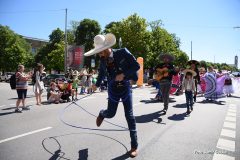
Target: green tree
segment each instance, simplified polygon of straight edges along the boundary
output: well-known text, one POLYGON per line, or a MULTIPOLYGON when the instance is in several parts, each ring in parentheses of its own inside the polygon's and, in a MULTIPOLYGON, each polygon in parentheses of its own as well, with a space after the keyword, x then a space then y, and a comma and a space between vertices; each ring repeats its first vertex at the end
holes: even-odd
POLYGON ((78 27, 80 23, 79 21, 70 21, 71 29, 70 29, 74 35, 75 35, 78 27))
POLYGON ((200 67, 205 67, 203 68, 207 69, 207 62, 203 60, 202 60, 198 63, 200 63, 200 67))
POLYGON ((121 36, 122 42, 122 47, 126 47, 135 57, 143 57, 145 60, 149 50, 148 46, 148 42, 150 34, 147 30, 148 23, 147 25, 146 19, 142 18, 135 13, 136 14, 134 14, 119 22, 112 22, 107 25, 106 26, 104 32, 107 33, 112 33, 116 36, 117 42, 117 44, 113 47, 117 48, 119 47, 118 45, 118 41, 121 36))
POLYGON ((143 57, 145 62, 144 63, 145 67, 152 67, 156 66, 159 62, 159 55, 163 53, 168 53, 173 54, 176 58, 176 65, 184 65, 188 59, 188 55, 180 50, 180 39, 174 34, 170 34, 166 29, 162 28, 163 24, 161 20, 151 21, 153 22, 147 22, 146 19, 142 18, 136 14, 131 15, 127 18, 119 22, 112 22, 105 26, 104 33, 114 33, 117 39, 117 43, 114 47, 118 48, 118 41, 121 36, 122 42, 122 47, 128 48, 132 54, 136 57, 143 57))
POLYGON ((35 62, 38 63, 42 63, 45 67, 46 69, 50 71, 52 69, 56 70, 59 72, 64 70, 64 32, 57 28, 56 30, 52 30, 54 31, 49 35, 50 41, 49 43, 41 48, 35 57, 35 62))
POLYGON ((163 24, 162 24, 161 20, 157 20, 159 21, 154 21, 149 23, 151 30, 150 34, 151 34, 149 42, 150 51, 148 54, 146 61, 148 66, 152 67, 159 63, 160 59, 159 58, 160 55, 166 53, 171 54, 175 56, 175 60, 174 64, 181 67, 185 67, 187 62, 189 58, 188 58, 187 54, 180 50, 180 39, 174 34, 170 34, 166 29, 162 28, 163 24))
POLYGON ((54 50, 51 51, 48 55, 49 60, 48 62, 50 66, 49 66, 50 68, 55 70, 59 73, 64 70, 64 42, 62 41, 58 43, 55 43, 54 46, 54 50))
MULTIPOLYGON (((75 39, 76 45, 83 45, 85 47, 85 51, 88 51, 92 49, 93 47, 93 40, 96 35, 100 34, 101 28, 98 22, 94 20, 88 19, 83 19, 80 23, 78 27, 77 28, 75 35, 75 39)), ((84 57, 84 62, 89 68, 91 65, 91 59, 96 57, 92 56, 89 56, 91 57, 84 57)))
POLYGON ((33 55, 30 53, 30 45, 20 36, 12 31, 9 27, 0 25, 0 67, 2 71, 16 71, 18 65, 21 64, 27 66, 31 65, 33 55))
POLYGON ((68 45, 71 45, 75 43, 75 36, 73 32, 74 31, 68 30, 67 33, 67 39, 68 45))
POLYGON ((184 52, 180 50, 175 51, 173 54, 175 57, 175 59, 174 64, 177 66, 185 68, 187 64, 186 63, 189 59, 188 55, 184 52))
POLYGON ((80 23, 78 27, 77 28, 76 32, 75 41, 77 45, 83 45, 85 46, 85 50, 88 51, 93 48, 93 40, 96 35, 100 33, 101 29, 101 28, 98 22, 94 20, 88 19, 83 19, 80 23))
POLYGON ((64 32, 58 28, 52 32, 49 36, 50 42, 52 44, 58 43, 62 41, 64 41, 64 32))

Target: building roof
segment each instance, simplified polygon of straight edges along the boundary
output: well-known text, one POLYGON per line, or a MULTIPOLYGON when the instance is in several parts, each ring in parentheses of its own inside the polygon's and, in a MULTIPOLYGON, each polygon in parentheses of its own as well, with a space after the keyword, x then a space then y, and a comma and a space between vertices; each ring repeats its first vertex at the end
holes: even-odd
POLYGON ((21 38, 32 40, 44 42, 47 42, 48 44, 49 40, 46 40, 37 38, 29 37, 21 35, 19 35, 23 37, 21 38))

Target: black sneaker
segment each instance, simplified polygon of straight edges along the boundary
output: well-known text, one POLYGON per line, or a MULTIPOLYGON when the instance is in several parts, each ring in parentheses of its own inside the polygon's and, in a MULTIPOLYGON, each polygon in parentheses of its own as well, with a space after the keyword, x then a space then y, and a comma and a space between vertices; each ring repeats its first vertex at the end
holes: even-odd
POLYGON ((23 110, 30 110, 30 108, 28 107, 22 107, 23 110))
POLYGON ((17 108, 16 110, 15 108, 15 113, 22 113, 22 111, 21 110, 17 108))

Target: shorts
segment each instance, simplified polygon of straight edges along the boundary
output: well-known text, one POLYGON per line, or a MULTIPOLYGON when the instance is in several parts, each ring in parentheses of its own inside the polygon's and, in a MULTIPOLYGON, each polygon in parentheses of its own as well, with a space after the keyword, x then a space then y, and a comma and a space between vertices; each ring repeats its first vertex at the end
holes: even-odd
POLYGON ((18 99, 25 99, 27 94, 27 89, 17 89, 18 99))
POLYGON ((78 88, 73 88, 74 91, 78 92, 78 88))

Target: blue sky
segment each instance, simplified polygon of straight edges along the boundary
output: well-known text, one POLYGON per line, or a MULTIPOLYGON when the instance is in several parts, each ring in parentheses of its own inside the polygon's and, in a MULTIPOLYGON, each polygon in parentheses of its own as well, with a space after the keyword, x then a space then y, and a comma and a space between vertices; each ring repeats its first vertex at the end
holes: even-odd
POLYGON ((164 26, 169 32, 174 33, 181 39, 181 49, 187 53, 190 57, 191 46, 190 45, 192 40, 193 46, 193 59, 210 61, 213 62, 215 56, 215 62, 233 64, 235 54, 236 55, 240 56, 240 29, 232 29, 236 26, 240 26, 240 0, 130 0, 123 0, 119 1, 109 0, 91 0, 87 1, 75 0, 0 0, 0 24, 8 26, 17 33, 27 36, 44 39, 48 39, 49 34, 58 27, 64 30, 64 21, 65 13, 64 9, 68 7, 68 27, 70 27, 70 21, 72 20, 79 21, 85 18, 94 19, 98 21, 103 29, 105 25, 112 21, 118 21, 123 19, 134 13, 136 13, 149 21, 161 19, 164 24, 164 26))

